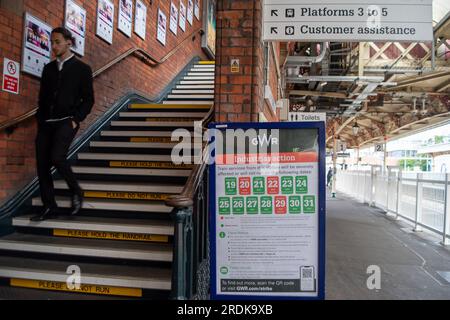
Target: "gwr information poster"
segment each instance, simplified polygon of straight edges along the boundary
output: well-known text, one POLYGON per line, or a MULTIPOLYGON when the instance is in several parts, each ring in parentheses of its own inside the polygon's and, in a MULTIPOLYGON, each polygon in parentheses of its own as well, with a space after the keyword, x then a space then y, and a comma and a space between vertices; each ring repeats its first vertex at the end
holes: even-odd
MULTIPOLYGON (((324 169, 319 144, 321 137, 318 128, 285 128, 272 130, 256 129, 256 136, 247 135, 247 141, 258 146, 257 152, 248 153, 248 147, 245 153, 237 151, 238 147, 226 147, 230 139, 224 138, 223 150, 217 150, 214 169, 214 188, 215 186, 213 240, 215 292, 218 296, 244 297, 314 298, 319 299, 324 292, 319 292, 322 283, 323 261, 319 261, 321 250, 323 254, 323 221, 325 212, 320 189, 324 187, 321 177, 324 169), (262 152, 265 143, 268 148, 262 152)), ((228 129, 220 132, 225 137, 232 132, 228 129)), ((236 145, 244 143, 238 136, 236 145)))

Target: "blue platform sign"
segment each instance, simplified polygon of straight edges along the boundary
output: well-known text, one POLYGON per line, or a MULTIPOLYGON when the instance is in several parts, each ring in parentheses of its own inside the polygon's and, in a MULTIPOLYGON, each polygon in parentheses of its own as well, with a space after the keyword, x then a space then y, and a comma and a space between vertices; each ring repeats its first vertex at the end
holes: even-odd
POLYGON ((221 300, 261 300, 324 299, 325 265, 325 128, 324 122, 308 123, 230 123, 210 125, 212 157, 215 161, 210 166, 210 198, 211 298, 221 300))

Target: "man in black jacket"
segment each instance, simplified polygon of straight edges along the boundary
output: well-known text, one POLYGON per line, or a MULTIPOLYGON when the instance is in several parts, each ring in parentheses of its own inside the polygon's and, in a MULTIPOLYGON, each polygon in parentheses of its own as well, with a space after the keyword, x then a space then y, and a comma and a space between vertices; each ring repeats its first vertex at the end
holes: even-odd
POLYGON ((57 205, 55 200, 54 187, 50 167, 55 166, 60 175, 64 178, 72 194, 72 215, 78 214, 82 206, 83 194, 67 159, 68 150, 79 128, 80 124, 90 112, 94 103, 93 80, 92 71, 90 67, 76 58, 70 49, 75 43, 71 33, 68 29, 60 27, 53 30, 51 36, 52 51, 56 59, 45 66, 42 74, 39 98, 39 107, 37 112, 38 130, 36 141, 36 157, 41 196, 44 207, 43 212, 30 220, 35 221, 42 221, 50 217, 55 212, 57 205))

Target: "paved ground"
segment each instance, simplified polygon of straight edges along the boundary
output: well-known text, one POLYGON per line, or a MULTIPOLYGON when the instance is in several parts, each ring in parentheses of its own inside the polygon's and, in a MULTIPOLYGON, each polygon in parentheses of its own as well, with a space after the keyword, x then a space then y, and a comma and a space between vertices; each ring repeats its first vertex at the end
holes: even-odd
POLYGON ((337 199, 328 199, 327 206, 326 298, 330 300, 339 299, 359 300, 364 299, 450 299, 450 249, 444 247, 439 244, 440 239, 424 232, 416 233, 412 231, 411 226, 401 221, 396 221, 391 217, 387 216, 378 209, 369 207, 339 194, 337 199), (380 266, 381 272, 381 290, 369 290, 366 283, 369 276, 366 269, 372 265, 380 266), (448 282, 444 279, 448 271, 448 282))

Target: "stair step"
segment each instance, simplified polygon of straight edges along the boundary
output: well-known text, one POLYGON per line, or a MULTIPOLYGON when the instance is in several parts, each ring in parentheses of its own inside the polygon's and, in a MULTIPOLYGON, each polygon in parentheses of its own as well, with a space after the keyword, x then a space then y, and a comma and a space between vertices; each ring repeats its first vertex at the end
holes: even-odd
POLYGON ((167 162, 172 162, 171 155, 155 155, 133 154, 128 154, 96 153, 78 153, 78 160, 88 160, 111 161, 146 161, 150 162, 154 161, 167 162))
POLYGON ((195 81, 189 80, 181 80, 179 84, 182 85, 214 85, 214 80, 208 81, 210 80, 199 80, 195 81))
POLYGON ((34 222, 30 221, 31 215, 24 216, 13 218, 13 226, 20 227, 28 227, 46 229, 80 230, 85 231, 108 232, 148 235, 159 235, 174 236, 174 227, 172 222, 155 220, 155 221, 139 219, 128 220, 124 219, 103 218, 97 217, 84 217, 80 216, 72 217, 66 217, 62 216, 40 222, 34 222))
POLYGON ((156 121, 112 121, 111 124, 112 127, 150 127, 148 128, 158 127, 162 128, 163 127, 176 127, 174 128, 183 127, 190 127, 194 126, 194 120, 190 121, 182 121, 178 122, 168 121, 160 121, 162 122, 156 121))
POLYGON ((194 72, 207 73, 211 73, 215 74, 215 67, 212 67, 212 68, 208 66, 209 67, 200 66, 196 66, 189 71, 190 73, 194 72))
MULTIPOLYGON (((96 181, 86 181, 80 180, 79 183, 82 190, 95 191, 125 192, 148 193, 157 193, 180 194, 182 191, 184 186, 179 186, 171 184, 158 184, 122 182, 110 182, 106 181, 102 182, 96 181)), ((54 184, 55 189, 62 190, 68 190, 68 184, 63 180, 56 180, 54 184)))
POLYGON ((175 147, 178 143, 148 143, 142 142, 144 143, 136 142, 124 142, 96 141, 92 141, 91 143, 90 141, 90 146, 94 148, 129 148, 138 149, 142 148, 149 149, 147 148, 167 149, 171 149, 175 147))
POLYGON ((177 84, 176 89, 183 90, 191 89, 198 90, 205 90, 209 89, 214 90, 215 86, 214 84, 209 84, 211 85, 178 85, 177 84))
POLYGON ((193 94, 189 95, 179 94, 170 94, 172 95, 168 95, 168 99, 207 99, 214 100, 214 95, 207 95, 193 94))
MULTIPOLYGON (((169 213, 174 209, 167 206, 162 202, 153 202, 133 200, 100 199, 84 199, 83 204, 83 209, 98 210, 125 211, 135 212, 156 213, 169 213)), ((71 199, 68 197, 56 197, 57 204, 59 208, 72 208, 71 199)), ((33 198, 32 203, 33 206, 43 206, 42 202, 40 198, 33 198)))
POLYGON ((0 239, 0 250, 16 251, 33 253, 52 254, 91 257, 115 259, 124 259, 146 261, 158 261, 171 262, 173 258, 172 247, 167 244, 159 244, 132 242, 121 242, 110 240, 103 240, 81 239, 62 238, 30 234, 15 233, 10 235, 5 236, 0 239))
POLYGON ((215 64, 195 64, 194 63, 193 68, 215 68, 215 64))
POLYGON ((207 80, 213 80, 216 78, 213 76, 186 76, 182 79, 185 81, 200 80, 198 81, 207 80))
POLYGON ((214 94, 214 90, 203 90, 199 89, 201 90, 172 90, 172 93, 175 94, 214 94))
POLYGON ((173 177, 189 177, 191 173, 191 170, 176 170, 154 169, 143 169, 121 168, 113 168, 97 167, 93 167, 73 166, 72 169, 74 173, 81 174, 114 175, 144 176, 150 176, 173 177))
POLYGON ((204 118, 207 114, 208 113, 204 113, 194 112, 195 113, 181 112, 122 112, 118 115, 123 118, 141 118, 139 117, 146 118, 196 118, 200 119, 204 118))
MULTIPOLYGON (((172 132, 170 131, 102 131, 101 134, 102 137, 148 137, 167 138, 171 138, 172 136, 172 132)), ((194 134, 192 131, 191 133, 192 137, 194 134)))
POLYGON ((215 65, 215 61, 209 60, 205 61, 200 61, 196 64, 201 65, 215 65))
POLYGON ((189 72, 187 75, 187 77, 210 77, 214 78, 215 75, 214 72, 189 72))
MULTIPOLYGON (((190 104, 203 105, 207 105, 209 108, 213 105, 214 101, 212 100, 208 100, 204 101, 176 101, 182 104, 190 104)), ((169 105, 174 103, 174 101, 166 101, 162 102, 169 105)))
MULTIPOLYGON (((134 288, 152 290, 171 290, 171 269, 118 265, 101 265, 77 262, 76 264, 81 269, 82 275, 81 280, 83 285, 104 286, 109 287, 134 288)), ((5 278, 22 279, 66 283, 68 275, 67 272, 68 267, 74 264, 73 262, 56 261, 21 257, 20 258, 4 256, 0 258, 0 277, 5 278)), ((96 288, 93 288, 94 293, 96 288)))
POLYGON ((167 110, 174 109, 185 109, 208 110, 208 112, 211 107, 211 105, 206 106, 189 103, 181 104, 183 103, 173 103, 173 102, 169 104, 131 104, 128 108, 132 110, 153 109, 169 109, 167 110))

